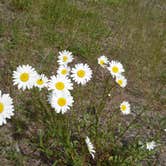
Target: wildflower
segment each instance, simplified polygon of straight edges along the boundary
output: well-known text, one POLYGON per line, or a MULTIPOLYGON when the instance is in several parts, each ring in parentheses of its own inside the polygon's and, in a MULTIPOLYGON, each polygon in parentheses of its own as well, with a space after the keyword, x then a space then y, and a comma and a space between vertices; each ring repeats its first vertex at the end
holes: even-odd
POLYGON ((48 89, 51 90, 56 91, 54 92, 59 92, 71 90, 73 89, 73 85, 70 79, 66 77, 63 77, 59 75, 57 76, 51 76, 51 78, 48 84, 48 89))
POLYGON ((60 52, 59 51, 58 62, 60 65, 66 65, 71 62, 73 61, 73 57, 72 52, 70 52, 65 50, 60 52))
POLYGON ((94 160, 95 157, 94 154, 96 153, 95 149, 88 136, 87 136, 85 140, 86 144, 87 144, 88 150, 94 160))
POLYGON ((18 89, 26 90, 24 89, 28 88, 26 89, 31 89, 35 84, 36 77, 37 75, 37 71, 36 73, 35 69, 28 65, 21 65, 23 66, 18 66, 16 70, 16 71, 13 72, 13 79, 14 85, 17 85, 18 87, 18 89))
POLYGON ((123 101, 120 106, 120 111, 121 109, 122 113, 128 115, 126 114, 130 114, 130 105, 127 101, 123 101))
POLYGON ((3 126, 1 125, 6 124, 6 119, 10 119, 14 114, 14 111, 13 100, 10 96, 9 94, 2 94, 1 90, 0 92, 0 126, 3 126))
POLYGON ((64 76, 68 76, 70 71, 70 67, 63 65, 62 65, 58 68, 57 73, 59 75, 64 76))
POLYGON ((104 56, 100 56, 98 59, 98 64, 103 67, 107 67, 106 66, 109 62, 107 57, 103 55, 104 56))
POLYGON ((53 92, 51 96, 50 94, 50 100, 49 98, 52 108, 54 108, 57 113, 61 113, 60 112, 63 114, 67 112, 73 104, 74 101, 73 98, 69 92, 64 92, 66 93, 62 92, 56 93, 53 92))
POLYGON ((119 85, 120 86, 123 88, 126 87, 127 83, 127 79, 122 75, 117 75, 116 77, 116 81, 119 85))
POLYGON ((123 66, 120 62, 116 61, 111 61, 109 64, 109 65, 108 69, 113 77, 118 75, 122 73, 123 71, 124 73, 124 69, 123 66))
POLYGON ((37 75, 35 85, 37 87, 41 90, 42 88, 47 87, 48 79, 44 74, 40 74, 42 75, 37 75))
POLYGON ((73 68, 71 72, 72 72, 72 75, 71 76, 76 83, 79 84, 85 85, 92 77, 92 71, 88 65, 86 64, 84 64, 80 63, 82 64, 77 64, 76 63, 75 68, 73 68))
POLYGON ((150 151, 151 150, 152 150, 157 146, 155 142, 156 141, 150 141, 152 142, 147 142, 146 145, 146 149, 150 151))

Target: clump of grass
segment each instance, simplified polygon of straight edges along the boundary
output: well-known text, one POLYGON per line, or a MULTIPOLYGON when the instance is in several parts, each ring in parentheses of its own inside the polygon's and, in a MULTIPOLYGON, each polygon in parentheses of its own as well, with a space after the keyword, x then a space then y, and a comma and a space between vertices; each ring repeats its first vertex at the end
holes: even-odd
POLYGON ((42 6, 41 11, 41 18, 43 33, 42 35, 44 40, 45 41, 50 45, 55 45, 61 49, 62 48, 67 48, 76 53, 82 56, 86 56, 86 58, 90 60, 90 59, 93 60, 93 55, 95 51, 99 52, 100 46, 99 48, 98 41, 103 39, 103 37, 110 35, 110 31, 107 27, 101 16, 98 12, 85 11, 81 9, 80 9, 73 4, 68 1, 56 1, 56 2, 51 0, 48 4, 47 0, 42 6), (95 47, 95 50, 91 49, 95 47), (87 54, 88 52, 88 55, 84 55, 87 54))
POLYGON ((11 3, 16 9, 21 10, 27 10, 31 7, 32 3, 32 0, 12 0, 11 3))
POLYGON ((104 3, 109 4, 107 5, 118 4, 123 3, 127 1, 128 0, 104 0, 104 3))

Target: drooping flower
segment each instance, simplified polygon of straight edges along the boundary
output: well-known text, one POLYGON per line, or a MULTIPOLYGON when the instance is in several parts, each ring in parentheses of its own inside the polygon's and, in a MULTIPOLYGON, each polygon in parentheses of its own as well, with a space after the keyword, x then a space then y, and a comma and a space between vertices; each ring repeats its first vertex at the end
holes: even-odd
POLYGON ((123 88, 126 87, 127 83, 127 79, 122 75, 117 75, 116 77, 116 81, 119 85, 119 86, 123 88))
POLYGON ((157 146, 155 141, 150 141, 152 142, 147 142, 146 145, 146 149, 150 151, 151 150, 152 150, 157 146))
POLYGON ((85 140, 86 144, 87 144, 88 150, 94 160, 95 157, 95 153, 96 153, 95 149, 88 136, 87 136, 85 140))
POLYGON ((69 67, 65 65, 61 65, 58 69, 57 72, 58 75, 64 76, 68 76, 70 72, 70 67, 69 67))
POLYGON ((64 92, 66 93, 62 92, 56 93, 53 92, 49 97, 51 98, 49 99, 51 104, 52 108, 54 108, 57 113, 61 113, 63 114, 67 112, 72 106, 74 102, 73 98, 69 92, 64 92))
POLYGON ((76 83, 79 84, 85 85, 92 77, 92 71, 88 65, 86 64, 82 64, 82 63, 80 64, 76 64, 74 68, 73 68, 71 72, 72 74, 71 76, 76 83))
POLYGON ((47 87, 48 79, 44 74, 40 74, 42 75, 37 75, 35 83, 35 86, 39 88, 41 90, 43 88, 47 87))
POLYGON ((14 111, 13 100, 10 96, 9 94, 2 94, 1 90, 0 93, 0 126, 2 126, 2 125, 7 123, 6 119, 12 119, 10 118, 14 115, 14 111))
POLYGON ((129 102, 125 101, 123 101, 120 106, 120 109, 122 113, 126 115, 129 114, 130 114, 131 110, 130 111, 130 106, 129 102))
POLYGON ((118 75, 124 72, 124 70, 123 66, 120 62, 116 61, 114 61, 112 60, 109 64, 109 65, 108 69, 113 77, 118 75))
POLYGON ((109 62, 107 57, 103 55, 99 57, 98 60, 98 64, 103 67, 106 67, 109 62))
POLYGON ((59 51, 58 61, 59 65, 66 65, 71 62, 73 61, 73 57, 72 52, 70 52, 65 50, 60 52, 59 51))
POLYGON ((70 79, 66 77, 63 77, 59 75, 55 76, 51 76, 51 77, 48 84, 48 89, 51 90, 55 91, 56 92, 64 92, 70 90, 74 89, 73 88, 73 85, 70 79))
POLYGON ((13 79, 14 85, 17 85, 18 87, 18 89, 23 89, 21 90, 30 89, 35 85, 35 81, 37 76, 37 71, 36 73, 35 69, 28 65, 21 65, 23 66, 18 66, 16 70, 16 71, 13 72, 13 79))

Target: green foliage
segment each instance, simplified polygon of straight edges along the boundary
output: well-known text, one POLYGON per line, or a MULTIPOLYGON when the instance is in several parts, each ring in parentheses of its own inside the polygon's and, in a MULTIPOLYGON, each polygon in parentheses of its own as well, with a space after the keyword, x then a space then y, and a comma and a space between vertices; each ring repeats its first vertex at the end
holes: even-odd
POLYGON ((14 7, 19 10, 25 10, 29 9, 32 3, 32 0, 12 0, 12 2, 11 2, 14 7))
POLYGON ((116 4, 124 3, 125 2, 129 0, 104 0, 105 3, 109 5, 116 4))
POLYGON ((77 8, 74 4, 70 3, 67 1, 55 1, 51 0, 48 4, 47 0, 42 7, 41 10, 41 18, 43 33, 43 39, 50 45, 54 44, 61 49, 61 48, 65 48, 70 49, 74 52, 76 52, 82 56, 85 56, 85 54, 90 53, 85 57, 92 60, 91 55, 92 57, 95 51, 99 52, 99 47, 97 43, 100 40, 104 37, 110 34, 110 31, 106 26, 105 22, 103 22, 102 16, 98 13, 94 11, 93 12, 89 11, 84 11, 80 9, 77 8), (95 50, 92 48, 96 48, 95 50))

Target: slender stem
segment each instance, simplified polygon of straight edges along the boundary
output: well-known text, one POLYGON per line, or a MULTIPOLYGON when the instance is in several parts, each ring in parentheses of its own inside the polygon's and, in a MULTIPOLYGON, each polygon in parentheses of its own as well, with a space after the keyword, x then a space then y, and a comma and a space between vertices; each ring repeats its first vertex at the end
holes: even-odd
POLYGON ((104 108, 106 104, 106 100, 108 95, 108 93, 112 88, 113 87, 109 88, 108 87, 110 86, 108 86, 110 78, 110 75, 106 80, 104 91, 101 100, 102 98, 102 100, 98 107, 96 111, 96 115, 95 113, 96 117, 95 115, 96 121, 95 127, 96 139, 96 145, 98 145, 98 132, 100 117, 101 113, 104 108))
POLYGON ((137 120, 143 113, 144 112, 144 108, 131 122, 126 128, 120 135, 116 142, 120 140, 130 128, 137 120))

